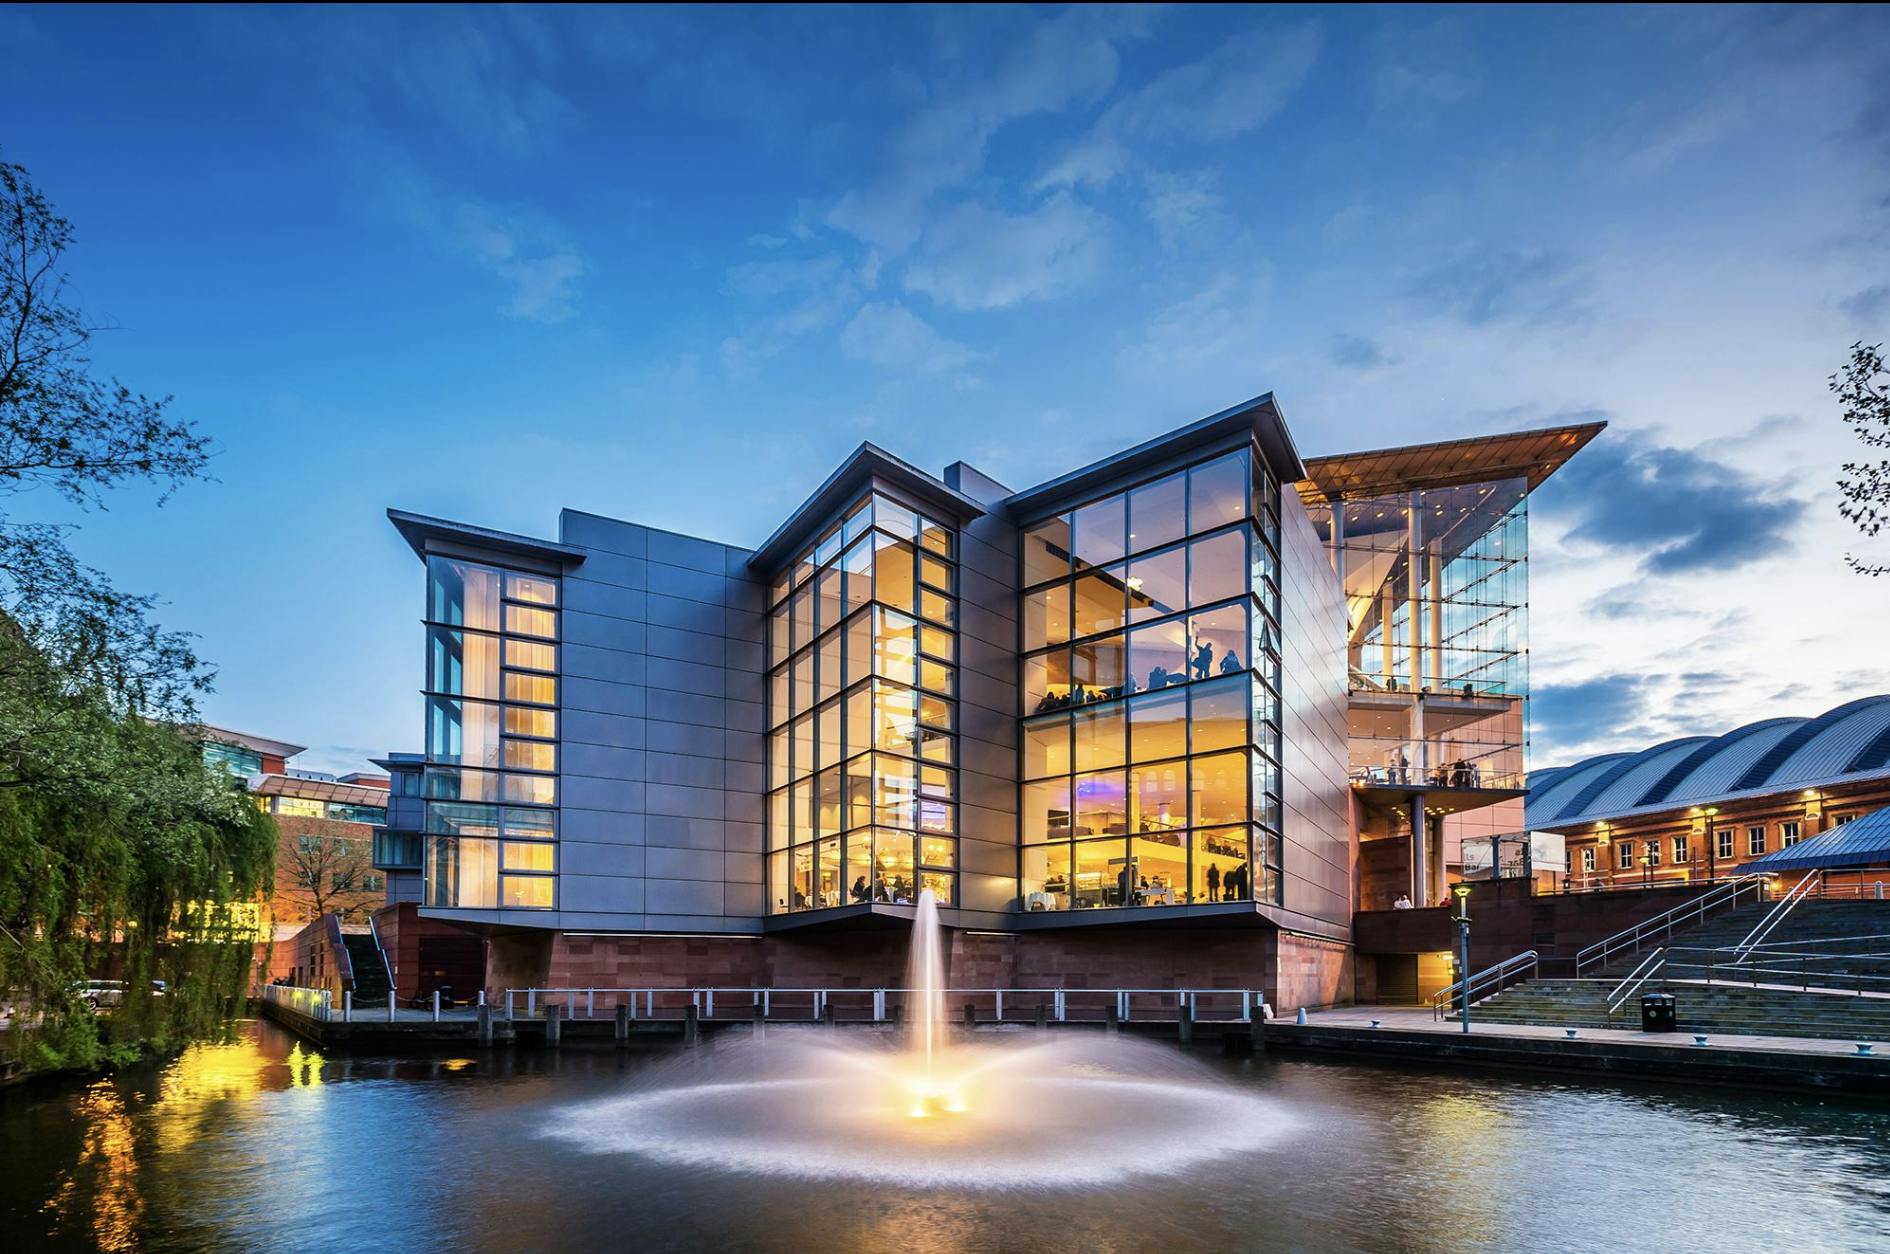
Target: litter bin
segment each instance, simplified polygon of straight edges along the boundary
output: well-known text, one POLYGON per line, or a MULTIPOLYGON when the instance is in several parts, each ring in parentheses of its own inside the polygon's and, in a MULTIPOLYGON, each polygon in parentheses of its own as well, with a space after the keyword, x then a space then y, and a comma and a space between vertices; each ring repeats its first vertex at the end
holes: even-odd
POLYGON ((1643 1032, 1677 1032, 1676 1000, 1674 995, 1666 993, 1648 993, 1641 997, 1641 1023, 1643 1032))

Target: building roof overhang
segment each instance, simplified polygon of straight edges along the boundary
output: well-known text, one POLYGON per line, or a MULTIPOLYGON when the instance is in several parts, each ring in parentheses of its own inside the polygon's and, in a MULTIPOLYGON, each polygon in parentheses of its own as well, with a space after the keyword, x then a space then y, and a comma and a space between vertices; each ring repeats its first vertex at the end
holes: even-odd
POLYGON ((386 806, 389 795, 388 789, 336 781, 316 780, 280 774, 262 774, 249 777, 248 790, 254 796, 283 796, 323 801, 374 806, 386 806))
POLYGON ((493 553, 561 564, 575 564, 584 561, 585 550, 580 547, 389 508, 388 518, 417 555, 424 559, 430 550, 441 545, 489 551, 493 553))
POLYGON ((1305 473, 1296 486, 1308 507, 1338 497, 1352 499, 1507 479, 1525 479, 1531 492, 1606 428, 1605 421, 1594 422, 1317 457, 1306 460, 1305 473))
POLYGON ((1137 472, 1161 466, 1196 446, 1207 445, 1244 433, 1257 441, 1269 466, 1282 483, 1291 483, 1304 476, 1305 469, 1273 393, 1269 392, 1013 495, 1003 504, 1019 520, 1051 512, 1058 504, 1075 501, 1109 485, 1134 476, 1137 472))
POLYGON ((209 725, 200 725, 198 729, 200 739, 206 742, 233 745, 249 749, 268 756, 290 758, 304 751, 306 746, 275 740, 233 730, 209 725))
POLYGON ((942 515, 959 526, 985 513, 985 507, 976 500, 871 443, 863 442, 775 531, 748 560, 749 570, 770 575, 804 546, 841 510, 863 494, 876 480, 884 482, 922 508, 942 515))

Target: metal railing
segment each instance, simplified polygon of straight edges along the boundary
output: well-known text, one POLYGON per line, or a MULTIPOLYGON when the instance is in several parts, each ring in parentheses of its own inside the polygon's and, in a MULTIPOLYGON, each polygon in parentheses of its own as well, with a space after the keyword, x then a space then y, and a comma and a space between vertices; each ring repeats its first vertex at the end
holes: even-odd
POLYGON ((1644 942, 1657 935, 1670 940, 1675 927, 1697 922, 1709 911, 1723 906, 1730 907, 1749 892, 1755 901, 1763 901, 1766 890, 1765 876, 1745 875, 1723 883, 1698 897, 1588 946, 1578 952, 1576 959, 1576 973, 1579 978, 1588 967, 1603 965, 1621 951, 1639 953, 1644 942))
POLYGON ((1663 968, 1666 962, 1666 949, 1656 949, 1608 993, 1606 1013, 1610 1018, 1640 988, 1663 968))
POLYGON ((1514 956, 1438 990, 1431 999, 1434 1020, 1440 1017, 1444 1010, 1461 999, 1467 982, 1470 999, 1474 1001, 1500 991, 1504 987, 1525 977, 1522 973, 1537 974, 1539 967, 1537 950, 1529 950, 1514 956))
POLYGON ((270 1004, 280 1006, 321 1022, 329 1022, 332 1017, 332 994, 329 990, 277 985, 264 985, 261 991, 262 1000, 270 1004))
POLYGON ((1736 959, 1763 942, 1783 921, 1798 904, 1806 899, 1823 879, 1823 871, 1813 870, 1800 879, 1798 883, 1766 913, 1750 932, 1733 947, 1736 959))
MULTIPOLYGON (((564 1020, 615 1017, 620 1006, 633 1021, 682 1019, 692 1007, 700 1020, 734 1022, 752 1019, 888 1023, 912 1001, 912 991, 904 988, 754 987, 680 988, 562 988, 505 989, 503 1008, 506 1019, 541 1017, 546 1007, 557 1004, 564 1020)), ((1040 1009, 1049 1022, 1102 1022, 1112 1017, 1121 1022, 1175 1022, 1185 1013, 1193 1022, 1251 1023, 1255 1011, 1265 1009, 1261 993, 1248 989, 1136 989, 952 988, 942 990, 948 1017, 957 1022, 969 1005, 983 1022, 1033 1022, 1040 1009)))
MULTIPOLYGON (((1877 990, 1890 994, 1890 949, 1874 952, 1810 951, 1783 945, 1773 948, 1756 948, 1736 956, 1732 948, 1672 947, 1666 950, 1667 981, 1788 988, 1795 985, 1799 990, 1862 996, 1877 990), (1832 969, 1847 964, 1884 963, 1885 973, 1832 969)), ((1874 940, 1880 937, 1831 938, 1816 944, 1838 939, 1874 940)))

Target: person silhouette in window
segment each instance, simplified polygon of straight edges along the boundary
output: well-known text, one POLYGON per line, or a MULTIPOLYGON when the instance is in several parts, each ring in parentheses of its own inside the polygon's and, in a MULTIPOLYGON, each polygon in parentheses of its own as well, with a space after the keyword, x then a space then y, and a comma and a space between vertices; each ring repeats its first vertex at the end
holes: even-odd
POLYGON ((1230 651, 1223 657, 1219 670, 1222 675, 1232 674, 1242 670, 1238 654, 1230 651))
POLYGON ((1211 675, 1214 650, 1212 643, 1203 640, 1193 659, 1193 672, 1194 678, 1201 679, 1207 678, 1211 675))

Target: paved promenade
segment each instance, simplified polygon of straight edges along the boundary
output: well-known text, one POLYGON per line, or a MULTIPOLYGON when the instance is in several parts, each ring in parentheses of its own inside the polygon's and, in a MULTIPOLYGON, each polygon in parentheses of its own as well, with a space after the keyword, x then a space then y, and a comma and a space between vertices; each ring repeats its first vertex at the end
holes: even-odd
MULTIPOLYGON (((1429 1007, 1370 1006, 1307 1012, 1307 1026, 1370 1029, 1374 1018, 1382 1023, 1379 1031, 1439 1033, 1462 1039, 1466 1034, 1455 1020, 1434 1019, 1429 1007)), ((1854 1056, 1858 1053, 1854 1041, 1782 1036, 1765 1036, 1707 1033, 1710 1049, 1854 1056)), ((1692 1032, 1646 1033, 1633 1029, 1577 1028, 1577 1040, 1666 1048, 1694 1046, 1692 1032)), ((1470 1036, 1482 1040, 1567 1040, 1566 1029, 1557 1026, 1481 1023, 1472 1005, 1470 1036)), ((1873 1043, 1890 1065, 1890 1041, 1873 1043)), ((1269 1020, 1268 1027, 1294 1025, 1292 1017, 1269 1020)))

